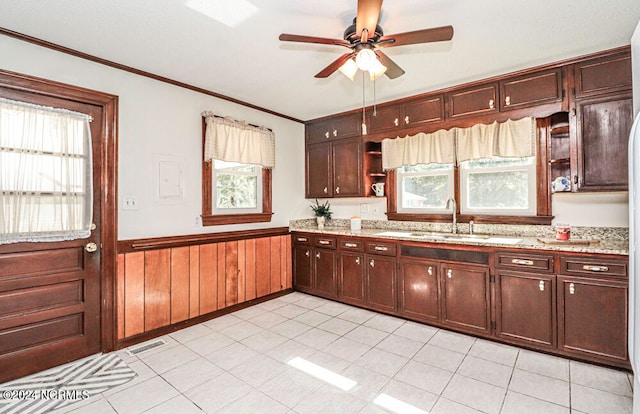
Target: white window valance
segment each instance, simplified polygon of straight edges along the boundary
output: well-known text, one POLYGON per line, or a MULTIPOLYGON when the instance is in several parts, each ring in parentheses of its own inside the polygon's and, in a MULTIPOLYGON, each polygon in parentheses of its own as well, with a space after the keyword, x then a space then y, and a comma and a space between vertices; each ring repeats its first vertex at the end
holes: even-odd
POLYGON ((534 117, 528 117, 516 121, 508 120, 504 123, 478 124, 468 128, 453 128, 449 130, 440 130, 430 134, 421 133, 403 138, 389 139, 382 140, 382 158, 384 170, 396 169, 404 165, 410 165, 434 163, 444 164, 476 159, 499 157, 527 157, 535 155, 536 137, 536 122, 534 117))
POLYGON ((257 164, 267 168, 273 168, 275 164, 275 134, 269 128, 254 126, 242 121, 238 121, 228 117, 215 116, 213 112, 207 111, 202 113, 206 123, 205 139, 204 160, 208 161, 215 159, 230 162, 236 162, 248 164, 257 164))

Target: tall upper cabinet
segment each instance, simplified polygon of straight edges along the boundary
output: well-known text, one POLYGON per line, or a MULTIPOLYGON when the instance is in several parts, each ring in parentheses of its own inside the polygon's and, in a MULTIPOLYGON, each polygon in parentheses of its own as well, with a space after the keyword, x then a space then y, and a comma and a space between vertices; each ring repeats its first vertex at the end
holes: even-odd
POLYGON ((631 57, 629 52, 610 55, 577 63, 572 66, 572 94, 570 126, 575 137, 575 154, 572 158, 574 167, 573 186, 578 191, 626 190, 628 186, 628 170, 627 149, 628 139, 633 120, 631 72, 631 57))

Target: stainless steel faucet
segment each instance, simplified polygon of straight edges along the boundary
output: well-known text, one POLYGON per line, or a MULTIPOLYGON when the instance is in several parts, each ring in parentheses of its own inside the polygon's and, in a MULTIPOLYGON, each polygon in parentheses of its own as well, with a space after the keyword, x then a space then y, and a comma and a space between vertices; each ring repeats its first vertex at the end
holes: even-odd
POLYGON ((456 200, 452 197, 447 198, 446 207, 448 210, 452 205, 452 233, 455 234, 457 233, 457 219, 456 215, 457 209, 457 205, 456 200))
POLYGON ((472 235, 473 235, 473 230, 474 232, 473 225, 474 227, 474 222, 475 221, 471 220, 469 222, 469 234, 472 235))

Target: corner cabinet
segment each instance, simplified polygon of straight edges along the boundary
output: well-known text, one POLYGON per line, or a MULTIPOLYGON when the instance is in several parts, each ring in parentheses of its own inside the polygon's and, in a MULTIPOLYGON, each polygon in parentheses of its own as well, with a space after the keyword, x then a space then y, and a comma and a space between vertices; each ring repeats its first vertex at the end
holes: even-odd
POLYGON ((298 290, 334 299, 337 297, 337 281, 336 238, 334 237, 315 235, 304 235, 300 234, 293 237, 293 252, 294 286, 298 290))

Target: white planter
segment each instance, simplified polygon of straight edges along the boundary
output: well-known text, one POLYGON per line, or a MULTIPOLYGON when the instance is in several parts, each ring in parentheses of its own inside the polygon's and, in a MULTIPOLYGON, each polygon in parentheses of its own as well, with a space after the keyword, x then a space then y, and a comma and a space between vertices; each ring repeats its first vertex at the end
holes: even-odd
POLYGON ((323 216, 318 216, 320 217, 316 217, 318 228, 319 229, 324 229, 326 218, 323 216))

